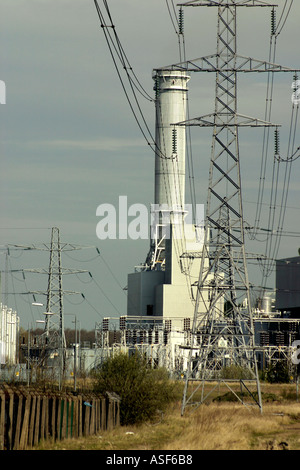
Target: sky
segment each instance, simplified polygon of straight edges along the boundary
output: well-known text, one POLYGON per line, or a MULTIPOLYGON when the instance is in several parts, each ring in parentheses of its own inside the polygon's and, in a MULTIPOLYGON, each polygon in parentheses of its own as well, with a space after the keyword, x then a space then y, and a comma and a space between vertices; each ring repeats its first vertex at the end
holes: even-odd
MULTIPOLYGON (((93 0, 1 0, 0 53, 0 79, 6 83, 6 103, 0 105, 0 265, 2 273, 2 296, 12 308, 16 309, 23 327, 34 326, 37 319, 43 318, 43 307, 32 307, 33 298, 26 292, 47 290, 47 275, 25 271, 25 280, 21 270, 48 270, 49 252, 41 249, 31 250, 16 249, 13 245, 49 247, 52 227, 59 227, 61 242, 83 248, 63 254, 63 267, 87 271, 63 277, 63 288, 78 293, 64 296, 65 325, 70 328, 75 315, 82 328, 91 329, 106 316, 118 317, 126 313, 126 294, 127 276, 137 265, 145 260, 149 247, 149 240, 99 240, 96 233, 98 205, 106 203, 112 204, 118 209, 119 196, 127 196, 128 204, 140 203, 150 207, 154 196, 154 154, 144 138, 131 111, 108 49, 93 0)), ((152 72, 154 68, 179 62, 178 41, 167 6, 172 6, 171 0, 115 0, 108 3, 119 38, 139 81, 150 96, 154 98, 152 72)), ((270 13, 268 8, 238 8, 238 52, 242 55, 268 61, 270 33, 270 13)), ((261 164, 262 130, 250 129, 240 132, 241 163, 245 220, 251 225, 254 221, 261 164)), ((191 59, 215 53, 216 41, 216 8, 185 8, 185 34, 186 56, 191 59)), ((284 230, 297 236, 282 236, 278 258, 297 256, 299 246, 299 194, 300 162, 299 158, 292 165, 284 230)), ((267 74, 239 74, 238 100, 240 113, 264 119, 267 74)), ((211 139, 211 129, 192 128, 195 185, 199 204, 206 202, 211 139)), ((272 121, 281 124, 281 150, 283 157, 287 149, 291 115, 292 74, 276 74, 272 121)), ((298 38, 300 3, 293 2, 291 12, 278 37, 276 63, 300 69, 298 38)), ((214 112, 214 74, 193 74, 189 83, 190 118, 214 112)), ((265 198, 260 226, 267 227, 272 171, 272 154, 268 161, 265 198)), ((139 95, 140 103, 150 130, 154 134, 154 102, 139 95)), ((247 240, 250 252, 263 253, 266 248, 264 238, 259 241, 247 240)), ((277 16, 279 20, 285 1, 279 0, 277 16)), ((259 278, 259 268, 250 266, 249 272, 259 278)), ((268 280, 270 287, 274 286, 274 271, 268 280)), ((283 183, 279 179, 278 203, 283 183)), ((299 146, 299 125, 295 143, 299 146)), ((45 295, 36 299, 45 303, 45 295)), ((282 162, 282 175, 286 168, 282 162)))

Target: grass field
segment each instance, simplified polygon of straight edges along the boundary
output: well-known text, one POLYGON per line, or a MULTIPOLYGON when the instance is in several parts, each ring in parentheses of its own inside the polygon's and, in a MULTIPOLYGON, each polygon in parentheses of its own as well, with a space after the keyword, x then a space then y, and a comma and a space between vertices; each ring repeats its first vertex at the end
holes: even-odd
MULTIPOLYGON (((68 439, 55 443, 41 443, 38 450, 185 450, 300 450, 300 402, 297 401, 295 385, 262 385, 263 413, 260 413, 258 406, 246 407, 239 402, 233 402, 225 400, 206 402, 192 412, 187 411, 182 417, 180 410, 181 405, 180 400, 170 404, 168 411, 154 423, 148 423, 137 426, 119 427, 109 432, 102 432, 95 436, 77 439, 68 439)), ((219 396, 227 397, 226 390, 218 390, 219 396)))

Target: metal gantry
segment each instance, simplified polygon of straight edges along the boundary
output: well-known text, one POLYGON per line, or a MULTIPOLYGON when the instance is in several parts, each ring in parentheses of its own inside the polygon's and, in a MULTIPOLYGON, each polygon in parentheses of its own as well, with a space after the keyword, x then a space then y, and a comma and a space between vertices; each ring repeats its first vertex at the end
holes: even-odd
POLYGON ((96 367, 109 357, 120 352, 130 354, 134 352, 138 353, 147 358, 148 364, 152 367, 162 367, 167 369, 173 378, 177 378, 181 377, 183 372, 186 368, 187 358, 186 349, 180 346, 186 344, 190 335, 190 318, 178 318, 158 316, 147 317, 143 316, 122 316, 120 317, 107 317, 103 319, 102 323, 97 323, 95 329, 96 349, 96 357, 95 361, 96 367))
POLYGON ((204 127, 211 126, 213 130, 205 224, 205 236, 200 269, 189 353, 189 358, 182 403, 182 414, 188 405, 199 406, 205 399, 204 391, 200 399, 196 399, 196 393, 200 387, 204 390, 205 383, 211 380, 220 380, 222 368, 227 365, 237 365, 244 376, 240 380, 252 379, 256 387, 256 394, 249 392, 254 401, 262 411, 262 405, 254 336, 254 328, 250 298, 250 292, 245 249, 244 226, 238 128, 242 126, 256 127, 265 126, 279 126, 268 122, 240 114, 237 110, 238 72, 293 72, 290 68, 238 55, 237 50, 237 7, 276 7, 266 2, 254 0, 210 0, 206 1, 189 1, 179 6, 216 6, 218 14, 216 54, 170 66, 170 69, 182 69, 189 72, 214 72, 216 77, 215 94, 215 108, 213 113, 177 124, 204 127), (196 380, 198 385, 189 394, 189 385, 196 380))

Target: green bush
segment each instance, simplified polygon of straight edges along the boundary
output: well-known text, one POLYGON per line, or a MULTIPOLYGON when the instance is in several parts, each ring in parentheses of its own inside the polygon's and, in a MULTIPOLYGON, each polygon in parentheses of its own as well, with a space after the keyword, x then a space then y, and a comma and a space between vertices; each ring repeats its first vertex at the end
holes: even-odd
POLYGON ((102 365, 100 369, 95 376, 96 380, 94 390, 101 394, 108 392, 115 393, 121 397, 120 416, 121 424, 125 425, 139 423, 153 419, 159 410, 164 411, 168 403, 174 399, 176 394, 176 386, 169 378, 168 372, 164 369, 153 369, 147 365, 147 360, 138 353, 128 356, 128 354, 120 353, 106 360, 102 365))
POLYGON ((278 361, 278 362, 271 364, 267 369, 265 373, 265 380, 270 383, 289 383, 290 381, 290 376, 289 374, 288 367, 285 361, 278 361))
POLYGON ((249 379, 253 378, 253 373, 248 369, 241 367, 242 366, 231 364, 233 365, 227 366, 222 368, 220 374, 220 378, 225 379, 233 379, 237 380, 244 379, 249 379))

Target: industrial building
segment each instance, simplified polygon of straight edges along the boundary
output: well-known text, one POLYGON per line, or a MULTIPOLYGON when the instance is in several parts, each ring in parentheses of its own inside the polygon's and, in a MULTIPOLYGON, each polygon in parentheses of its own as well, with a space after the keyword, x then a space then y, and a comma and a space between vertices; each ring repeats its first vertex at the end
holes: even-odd
POLYGON ((269 364, 280 360, 284 360, 291 365, 291 357, 296 349, 300 339, 300 256, 294 257, 276 260, 276 287, 275 292, 271 295, 265 294, 261 308, 257 314, 255 320, 256 343, 260 349, 259 356, 260 368, 264 368, 269 364))
MULTIPOLYGON (((237 108, 237 72, 281 72, 293 69, 237 55, 236 48, 236 6, 267 6, 261 2, 219 2, 191 2, 181 5, 178 18, 183 19, 182 6, 218 6, 217 54, 157 69, 153 73, 155 96, 155 153, 154 186, 150 248, 144 263, 136 267, 128 276, 127 315, 120 318, 106 318, 96 326, 96 347, 99 361, 118 350, 129 352, 138 349, 147 356, 151 364, 165 366, 175 375, 184 373, 196 363, 196 369, 202 373, 206 368, 218 370, 223 366, 232 363, 246 364, 255 371, 255 379, 258 384, 257 362, 261 369, 274 360, 290 359, 293 342, 299 338, 299 321, 291 321, 291 316, 299 315, 300 293, 296 295, 299 271, 290 270, 289 294, 284 294, 287 277, 283 272, 285 264, 277 263, 276 305, 274 310, 270 296, 264 296, 262 308, 255 312, 250 303, 250 292, 245 253, 238 141, 238 127, 276 127, 276 124, 239 114, 237 108), (187 209, 185 202, 186 124, 214 128, 205 222, 187 209), (187 95, 191 72, 201 71, 216 73, 215 113, 187 120, 187 95), (290 318, 285 318, 288 310, 290 318)), ((274 6, 271 13, 272 22, 271 35, 276 35, 274 6)), ((182 20, 179 24, 182 33, 182 20)))
POLYGON ((127 316, 149 316, 160 317, 173 323, 172 327, 180 328, 183 332, 183 323, 184 319, 193 317, 196 293, 195 284, 198 279, 203 242, 203 219, 199 221, 200 210, 197 215, 198 220, 194 220, 185 202, 186 132, 185 126, 179 124, 186 120, 187 102, 187 84, 190 78, 186 72, 174 70, 159 70, 152 75, 155 82, 156 102, 156 144, 155 167, 154 202, 152 209, 151 241, 150 248, 145 263, 135 268, 135 272, 128 275, 128 289, 127 316))
POLYGON ((17 363, 18 357, 18 344, 19 322, 19 318, 17 312, 6 306, 1 303, 0 306, 0 365, 13 365, 17 363))
MULTIPOLYGON (((204 235, 204 226, 202 206, 192 215, 190 206, 185 204, 186 140, 186 127, 180 123, 186 121, 187 103, 187 87, 190 77, 187 73, 178 70, 154 71, 153 78, 155 83, 154 88, 156 96, 156 119, 155 128, 156 146, 154 176, 154 203, 151 209, 151 237, 149 251, 143 264, 135 267, 135 272, 128 274, 127 316, 120 320, 122 337, 120 341, 125 350, 137 348, 142 349, 153 365, 164 366, 178 374, 187 367, 187 354, 182 346, 188 342, 195 306, 196 293, 204 235)), ((99 325, 99 337, 108 335, 108 322, 104 330, 99 325)), ((109 341, 102 338, 100 342, 108 347, 105 354, 110 350, 109 341)))
MULTIPOLYGON (((300 308, 300 257, 277 260, 276 275, 275 307, 270 296, 264 296, 262 308, 255 312, 251 307, 244 237, 244 218, 242 210, 242 191, 238 137, 238 127, 278 127, 272 123, 240 114, 237 108, 237 72, 276 72, 287 71, 287 67, 237 55, 236 6, 265 6, 257 0, 218 2, 211 0, 195 6, 218 6, 217 53, 200 59, 154 70, 153 74, 155 97, 155 154, 153 203, 151 207, 151 238, 144 262, 132 268, 127 285, 127 315, 115 318, 104 318, 103 322, 95 325, 96 348, 78 356, 76 346, 66 354, 70 371, 76 375, 76 363, 86 369, 119 351, 130 353, 137 349, 146 356, 151 366, 165 366, 175 377, 187 373, 192 380, 201 377, 210 380, 213 372, 219 373, 223 366, 237 364, 251 368, 258 384, 257 362, 260 368, 266 367, 271 361, 290 360, 295 341, 299 340, 300 308), (214 128, 208 186, 208 193, 205 223, 202 208, 185 204, 186 157, 186 125, 214 128), (187 121, 188 85, 193 71, 211 72, 216 75, 215 88, 215 112, 187 121)), ((62 275, 60 238, 58 229, 53 227, 51 240, 46 325, 42 348, 38 343, 35 348, 39 355, 46 349, 46 342, 50 353, 47 359, 54 357, 62 377, 64 365, 64 332, 61 279, 62 275), (51 346, 48 336, 48 331, 53 332, 51 346), (56 275, 52 271, 53 265, 57 267, 56 275)), ((6 325, 16 325, 17 321, 9 315, 5 306, 5 323, 0 334, 0 357, 2 364, 13 360, 14 336, 6 325)), ((181 7, 178 17, 183 19, 181 7)))
POLYGON ((276 261, 276 309, 281 312, 281 315, 286 318, 296 318, 300 319, 300 256, 282 259, 276 261))

